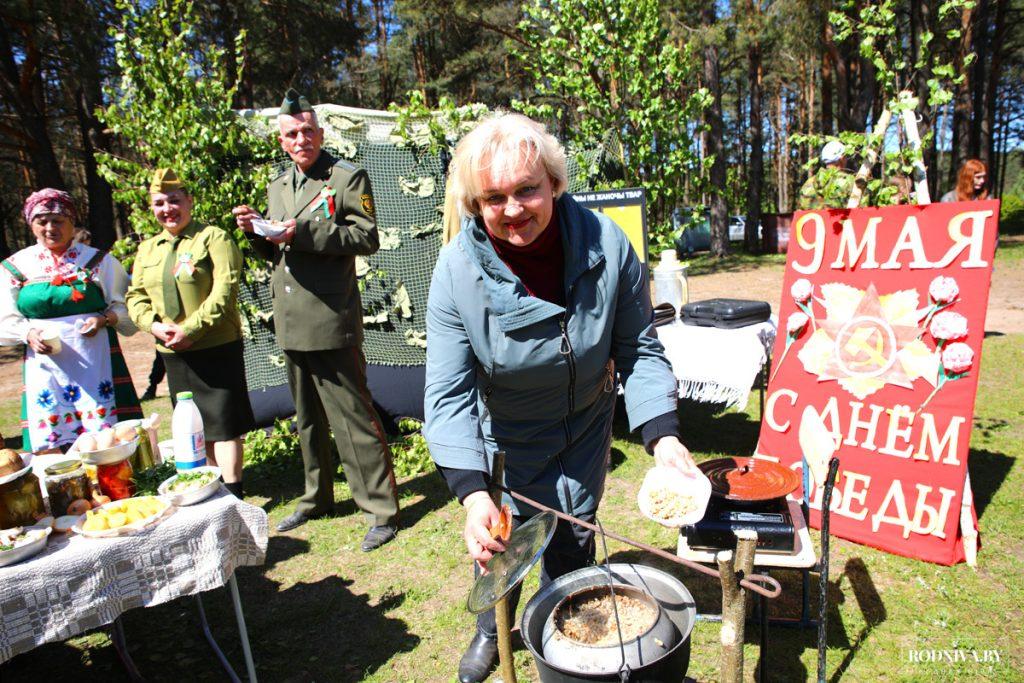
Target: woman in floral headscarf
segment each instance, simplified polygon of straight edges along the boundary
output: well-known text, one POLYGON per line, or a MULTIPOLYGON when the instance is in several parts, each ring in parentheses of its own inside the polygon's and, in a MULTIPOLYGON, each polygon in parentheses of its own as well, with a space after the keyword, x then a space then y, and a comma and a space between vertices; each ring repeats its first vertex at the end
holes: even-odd
POLYGON ((143 417, 140 406, 117 340, 115 329, 128 336, 135 332, 124 303, 128 280, 124 268, 107 253, 74 241, 77 212, 72 197, 64 191, 47 188, 29 195, 22 212, 37 241, 0 263, 0 345, 26 345, 24 361, 24 390, 22 408, 24 449, 36 452, 68 446, 84 431, 97 431, 121 420, 143 417))

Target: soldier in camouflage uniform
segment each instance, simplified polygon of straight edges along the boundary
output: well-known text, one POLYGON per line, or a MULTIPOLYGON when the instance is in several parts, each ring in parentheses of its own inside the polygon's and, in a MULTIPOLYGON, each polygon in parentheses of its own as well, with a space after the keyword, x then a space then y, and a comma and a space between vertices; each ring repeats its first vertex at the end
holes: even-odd
POLYGON ((833 140, 827 143, 822 149, 820 156, 823 166, 815 171, 805 182, 800 189, 797 207, 802 210, 813 210, 827 208, 844 208, 854 186, 854 176, 844 169, 844 147, 841 142, 833 140))

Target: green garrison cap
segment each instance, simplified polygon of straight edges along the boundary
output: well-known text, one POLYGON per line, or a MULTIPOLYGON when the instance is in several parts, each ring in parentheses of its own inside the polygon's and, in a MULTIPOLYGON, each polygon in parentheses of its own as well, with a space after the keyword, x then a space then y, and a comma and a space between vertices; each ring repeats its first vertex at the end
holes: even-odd
POLYGON ((149 193, 168 193, 177 190, 185 190, 184 185, 180 180, 174 170, 170 168, 158 168, 154 173, 149 188, 149 193))
POLYGON ((289 88, 281 104, 279 114, 284 115, 295 115, 304 112, 314 111, 306 97, 293 88, 289 88))

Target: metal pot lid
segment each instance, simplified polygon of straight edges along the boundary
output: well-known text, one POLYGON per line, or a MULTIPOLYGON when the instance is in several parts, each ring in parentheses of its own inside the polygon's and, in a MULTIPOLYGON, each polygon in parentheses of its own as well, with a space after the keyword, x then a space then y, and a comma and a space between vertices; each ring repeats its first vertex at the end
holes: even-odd
POLYGON ((713 495, 732 501, 761 501, 784 497, 796 489, 800 484, 800 477, 796 472, 780 464, 760 458, 727 457, 704 462, 698 465, 711 482, 713 495))
POLYGON ((507 543, 505 552, 495 555, 488 563, 488 573, 477 578, 469 594, 466 607, 470 613, 478 614, 491 608, 522 581, 534 565, 538 562, 551 539, 556 528, 557 518, 552 512, 541 512, 513 531, 507 543))

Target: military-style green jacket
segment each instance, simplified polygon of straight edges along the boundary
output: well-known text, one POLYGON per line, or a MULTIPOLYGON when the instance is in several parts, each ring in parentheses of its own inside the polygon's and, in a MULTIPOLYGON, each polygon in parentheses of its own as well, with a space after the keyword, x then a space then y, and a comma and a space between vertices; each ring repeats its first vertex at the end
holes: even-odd
MULTIPOLYGON (((174 276, 181 303, 181 313, 173 321, 166 313, 163 281, 165 262, 175 238, 164 230, 140 243, 134 263, 131 283, 126 296, 126 303, 130 317, 139 329, 148 332, 154 322, 177 322, 194 344, 189 348, 195 350, 213 347, 240 339, 241 325, 237 302, 242 256, 231 236, 224 229, 214 226, 200 227, 192 222, 180 232, 174 251, 179 265, 174 276)), ((171 352, 157 340, 157 350, 171 352)))
POLYGON ((254 238, 254 247, 274 264, 272 280, 273 318, 277 342, 283 350, 310 351, 360 346, 363 338, 362 309, 356 275, 355 256, 375 253, 379 246, 370 181, 367 172, 322 151, 307 173, 304 185, 295 190, 301 173, 295 166, 272 181, 268 189, 268 218, 279 221, 296 219, 296 228, 293 240, 282 248, 258 237, 254 238), (333 191, 333 210, 324 197, 333 191))

